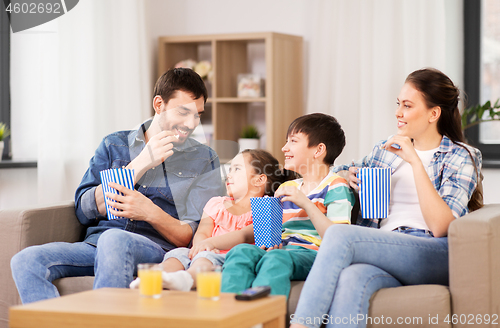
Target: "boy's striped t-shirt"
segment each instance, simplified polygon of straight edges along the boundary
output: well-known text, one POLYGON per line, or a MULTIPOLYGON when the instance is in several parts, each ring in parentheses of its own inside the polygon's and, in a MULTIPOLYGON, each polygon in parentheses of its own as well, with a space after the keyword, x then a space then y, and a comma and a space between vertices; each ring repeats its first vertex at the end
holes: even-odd
MULTIPOLYGON (((313 191, 306 195, 333 223, 350 223, 351 211, 355 200, 346 180, 335 173, 330 172, 313 191)), ((321 243, 321 238, 305 210, 304 210, 289 200, 283 203, 283 230, 282 239, 285 245, 293 245, 300 246, 311 249, 318 250, 321 243)), ((297 179, 283 183, 280 187, 289 186, 295 186, 300 190, 302 183, 302 179, 297 179)))

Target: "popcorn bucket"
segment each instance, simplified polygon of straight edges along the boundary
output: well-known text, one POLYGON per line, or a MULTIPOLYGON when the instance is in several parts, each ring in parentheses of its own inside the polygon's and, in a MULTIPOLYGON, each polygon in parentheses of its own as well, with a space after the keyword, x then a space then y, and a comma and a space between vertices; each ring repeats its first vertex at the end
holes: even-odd
POLYGON ((361 180, 359 187, 360 206, 363 218, 387 218, 389 209, 391 182, 391 168, 360 168, 357 177, 361 180))
MULTIPOLYGON (((101 171, 100 173, 102 188, 104 196, 106 192, 123 195, 115 189, 108 186, 109 182, 114 182, 121 185, 126 187, 132 190, 134 189, 134 170, 118 168, 116 169, 110 169, 101 171)), ((108 220, 123 219, 123 217, 119 217, 112 214, 109 212, 110 207, 107 202, 105 203, 108 220)), ((104 197, 109 201, 114 201, 106 197, 104 197)))
POLYGON ((280 199, 272 197, 251 197, 250 199, 251 205, 255 243, 259 247, 264 246, 268 248, 280 244, 281 242, 283 214, 283 207, 280 199))

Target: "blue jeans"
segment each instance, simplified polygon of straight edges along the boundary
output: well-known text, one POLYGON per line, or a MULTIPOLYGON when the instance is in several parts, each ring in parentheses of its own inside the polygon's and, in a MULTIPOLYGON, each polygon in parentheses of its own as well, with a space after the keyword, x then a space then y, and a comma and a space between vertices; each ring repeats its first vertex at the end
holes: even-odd
POLYGON ((288 298, 291 286, 290 280, 304 280, 307 276, 316 256, 317 251, 304 248, 297 246, 286 246, 282 249, 275 249, 270 251, 266 251, 255 245, 245 244, 239 244, 231 249, 227 254, 223 269, 221 287, 221 292, 237 293, 251 287, 263 286, 267 285, 271 287, 271 294, 276 295, 284 295, 288 298))
POLYGON ((378 289, 406 285, 429 284, 448 285, 448 247, 447 238, 434 238, 422 231, 413 229, 400 232, 392 232, 358 226, 340 225, 332 225, 326 232, 316 259, 304 285, 295 314, 292 317, 291 323, 299 323, 309 327, 319 327, 323 322, 329 327, 339 326, 346 327, 365 327, 370 298, 378 289))
POLYGON ((97 248, 84 242, 70 243, 63 243, 59 242, 29 247, 16 254, 11 261, 12 274, 23 304, 59 296, 58 289, 51 283, 56 279, 65 277, 84 276, 91 276, 95 274, 94 288, 110 287, 127 288, 137 271, 137 263, 161 263, 165 252, 161 247, 149 239, 141 235, 117 229, 109 229, 102 234, 98 241, 97 248))

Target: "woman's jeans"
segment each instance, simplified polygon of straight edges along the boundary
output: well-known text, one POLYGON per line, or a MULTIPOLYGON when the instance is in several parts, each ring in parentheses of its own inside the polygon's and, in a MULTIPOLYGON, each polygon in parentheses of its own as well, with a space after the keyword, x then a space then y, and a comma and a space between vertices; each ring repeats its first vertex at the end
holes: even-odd
POLYGON ((11 261, 12 274, 22 301, 24 304, 59 296, 58 289, 51 283, 56 279, 65 277, 86 276, 91 276, 95 274, 94 289, 105 287, 127 288, 137 271, 137 263, 161 263, 165 252, 161 247, 149 239, 141 235, 117 229, 111 229, 106 231, 100 236, 97 247, 84 242, 70 243, 59 242, 29 247, 16 254, 11 261))
POLYGON ((366 327, 370 296, 381 288, 395 287, 403 285, 434 284, 448 285, 448 247, 447 238, 435 238, 420 230, 411 229, 401 232, 393 232, 352 225, 333 225, 327 230, 315 261, 302 290, 295 314, 291 318, 291 323, 299 323, 309 327, 319 327, 324 323, 329 327, 366 327))

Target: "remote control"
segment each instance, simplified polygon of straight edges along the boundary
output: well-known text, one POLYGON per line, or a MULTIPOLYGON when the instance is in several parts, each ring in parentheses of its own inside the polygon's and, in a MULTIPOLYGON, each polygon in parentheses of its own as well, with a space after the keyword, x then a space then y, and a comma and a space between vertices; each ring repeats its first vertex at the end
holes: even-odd
POLYGON ((270 294, 271 290, 270 286, 259 286, 257 287, 249 288, 241 292, 240 292, 235 295, 236 300, 240 300, 247 301, 257 299, 266 296, 270 294))

